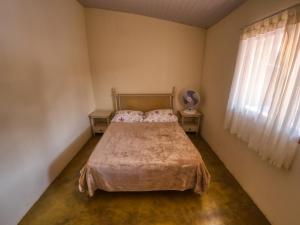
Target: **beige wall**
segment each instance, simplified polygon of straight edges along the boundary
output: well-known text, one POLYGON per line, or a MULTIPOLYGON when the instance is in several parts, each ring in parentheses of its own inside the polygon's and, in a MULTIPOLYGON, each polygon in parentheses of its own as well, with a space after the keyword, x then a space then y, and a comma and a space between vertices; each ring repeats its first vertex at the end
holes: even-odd
POLYGON ((205 37, 205 30, 172 22, 131 14, 110 11, 97 9, 86 9, 89 51, 91 62, 92 75, 95 99, 97 108, 107 109, 112 108, 111 88, 116 87, 118 91, 125 92, 170 92, 173 85, 179 91, 183 88, 194 88, 199 89, 200 85, 205 37))
POLYGON ((53 0, 49 1, 33 0, 5 0, 1 2, 0 13, 0 154, 0 225, 12 225, 16 224, 78 150, 81 146, 90 136, 87 114, 93 109, 93 102, 86 39, 84 9, 75 0, 53 0))
POLYGON ((205 115, 204 125, 202 133, 204 137, 208 142, 235 177, 273 224, 278 225, 295 225, 300 224, 300 196, 299 192, 300 182, 300 160, 299 153, 294 163, 293 168, 289 171, 283 171, 269 165, 258 157, 256 153, 248 149, 246 145, 223 129, 224 116, 233 75, 239 40, 240 28, 254 21, 299 2, 295 0, 249 0, 244 4, 220 22, 208 30, 207 35, 207 41, 204 64, 204 75, 202 81, 202 90, 204 98, 203 110, 205 115))

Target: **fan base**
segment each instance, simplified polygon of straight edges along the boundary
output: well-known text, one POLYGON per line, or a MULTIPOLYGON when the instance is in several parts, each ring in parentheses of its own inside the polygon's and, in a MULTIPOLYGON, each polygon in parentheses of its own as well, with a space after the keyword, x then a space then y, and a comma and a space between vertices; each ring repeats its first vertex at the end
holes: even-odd
POLYGON ((187 114, 196 114, 197 112, 197 110, 195 109, 188 108, 183 111, 183 112, 187 114))

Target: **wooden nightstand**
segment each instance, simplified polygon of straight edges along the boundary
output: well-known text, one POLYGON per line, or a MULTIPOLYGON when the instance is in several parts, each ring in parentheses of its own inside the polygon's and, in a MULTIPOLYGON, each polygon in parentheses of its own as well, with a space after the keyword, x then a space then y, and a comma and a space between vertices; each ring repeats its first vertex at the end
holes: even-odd
POLYGON ((95 136, 96 133, 104 133, 110 122, 112 111, 99 110, 95 110, 95 111, 89 114, 89 118, 92 131, 93 135, 95 136))
POLYGON ((195 114, 188 114, 183 112, 185 111, 179 111, 179 122, 183 129, 187 132, 196 132, 197 136, 199 134, 201 121, 203 115, 202 113, 197 111, 195 114))

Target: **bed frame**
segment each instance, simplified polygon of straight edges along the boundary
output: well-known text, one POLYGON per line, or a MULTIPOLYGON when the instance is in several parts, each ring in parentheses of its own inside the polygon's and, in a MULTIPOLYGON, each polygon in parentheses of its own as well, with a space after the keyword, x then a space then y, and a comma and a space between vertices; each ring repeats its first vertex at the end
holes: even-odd
POLYGON ((174 103, 175 91, 175 87, 173 87, 171 93, 117 93, 116 89, 112 88, 113 105, 115 111, 120 110, 128 109, 129 110, 137 110, 144 111, 144 112, 153 110, 158 109, 172 109, 174 112, 174 103))

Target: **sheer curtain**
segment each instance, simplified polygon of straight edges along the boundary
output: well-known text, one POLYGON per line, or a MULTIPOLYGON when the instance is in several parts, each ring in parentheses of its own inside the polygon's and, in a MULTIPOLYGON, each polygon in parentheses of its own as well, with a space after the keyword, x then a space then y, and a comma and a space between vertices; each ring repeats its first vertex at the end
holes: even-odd
POLYGON ((300 129, 300 67, 300 7, 298 6, 282 12, 245 28, 241 37, 240 45, 236 65, 235 72, 225 118, 225 128, 240 138, 248 143, 249 148, 254 149, 261 157, 277 167, 289 168, 297 151, 299 145, 300 129))

